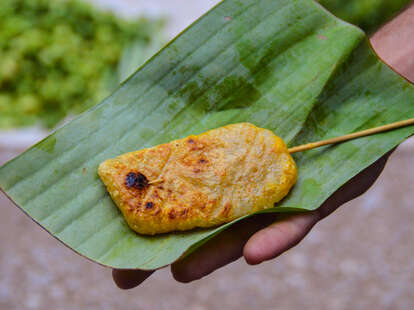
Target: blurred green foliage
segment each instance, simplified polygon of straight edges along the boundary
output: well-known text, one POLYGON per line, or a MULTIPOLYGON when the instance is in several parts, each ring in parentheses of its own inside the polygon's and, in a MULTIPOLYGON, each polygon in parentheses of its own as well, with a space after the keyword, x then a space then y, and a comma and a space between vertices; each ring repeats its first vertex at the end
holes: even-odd
MULTIPOLYGON (((0 0, 0 128, 7 128, 39 124, 49 128, 54 126, 67 115, 77 114, 96 104, 108 95, 119 85, 119 76, 125 74, 118 72, 118 64, 123 52, 129 44, 139 45, 143 49, 152 44, 153 35, 161 31, 162 21, 152 21, 142 18, 135 20, 125 20, 84 3, 74 0, 0 0)), ((128 67, 129 73, 135 71, 128 67)))
POLYGON ((340 18, 358 26, 368 33, 370 33, 376 30, 384 23, 390 19, 394 15, 411 2, 413 0, 317 0, 325 7, 335 15, 340 18))

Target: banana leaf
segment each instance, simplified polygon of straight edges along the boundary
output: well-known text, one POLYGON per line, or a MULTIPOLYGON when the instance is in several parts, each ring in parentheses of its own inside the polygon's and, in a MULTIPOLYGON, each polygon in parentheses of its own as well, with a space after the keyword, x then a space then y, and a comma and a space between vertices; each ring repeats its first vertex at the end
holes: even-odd
POLYGON ((409 4, 412 0, 348 0, 318 0, 323 6, 340 18, 346 21, 358 26, 368 33, 373 32, 395 15, 404 7, 409 4))
MULTIPOLYGON (((248 122, 270 129, 285 140, 289 146, 336 136, 408 118, 414 116, 414 87, 378 59, 361 30, 335 17, 316 2, 309 0, 227 0, 215 7, 151 59, 104 101, 0 168, 0 187, 22 210, 54 236, 76 252, 100 264, 117 268, 155 269, 169 264, 192 251, 235 222, 211 229, 203 229, 148 237, 139 235, 130 230, 97 175, 98 163, 124 153, 170 141, 231 123, 248 122)), ((338 188, 414 132, 413 126, 306 152, 294 156, 299 169, 299 180, 289 196, 269 211, 276 212, 316 209, 338 188)))

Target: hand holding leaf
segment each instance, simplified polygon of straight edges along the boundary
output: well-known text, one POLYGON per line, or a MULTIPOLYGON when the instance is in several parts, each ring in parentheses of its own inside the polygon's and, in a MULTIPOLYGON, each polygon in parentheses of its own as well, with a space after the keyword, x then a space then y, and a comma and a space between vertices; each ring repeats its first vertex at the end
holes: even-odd
MULTIPOLYGON (((349 181, 324 202, 325 203, 315 211, 287 216, 271 214, 258 215, 238 223, 225 232, 214 238, 190 255, 172 265, 171 270, 176 280, 182 282, 188 282, 199 279, 220 268, 244 256, 245 260, 250 264, 257 264, 276 257, 293 247, 303 239, 316 223, 332 213, 343 204, 357 197, 369 189, 381 173, 389 157, 393 151, 391 151, 349 181)), ((398 57, 394 50, 394 46, 403 44, 405 48, 399 51, 399 55, 409 55, 414 46, 408 42, 400 42, 403 37, 402 33, 410 33, 409 27, 405 26, 404 22, 408 17, 409 12, 414 10, 412 8, 400 16, 384 29, 375 34, 372 43, 381 54, 386 56, 385 60, 399 72, 403 73, 407 79, 413 80, 412 70, 408 70, 408 57, 398 57)), ((121 288, 127 289, 137 286, 153 273, 151 271, 143 271, 113 270, 113 277, 116 284, 121 288)))

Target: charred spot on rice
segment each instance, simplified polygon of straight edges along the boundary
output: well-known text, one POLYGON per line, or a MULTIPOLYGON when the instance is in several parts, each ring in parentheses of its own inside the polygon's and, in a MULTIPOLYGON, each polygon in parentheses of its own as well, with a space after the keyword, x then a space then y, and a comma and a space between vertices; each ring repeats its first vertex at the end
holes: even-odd
POLYGON ((131 172, 127 174, 125 184, 128 188, 132 188, 133 187, 137 189, 143 189, 147 187, 148 187, 149 183, 146 177, 141 173, 140 173, 131 172))

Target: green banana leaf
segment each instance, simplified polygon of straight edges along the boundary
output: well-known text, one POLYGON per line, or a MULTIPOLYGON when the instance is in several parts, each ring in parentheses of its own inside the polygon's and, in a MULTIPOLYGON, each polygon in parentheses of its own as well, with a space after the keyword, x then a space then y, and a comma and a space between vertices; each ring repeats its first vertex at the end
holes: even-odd
POLYGON ((318 0, 323 6, 340 18, 346 21, 358 26, 368 33, 374 31, 396 14, 404 7, 408 5, 413 0, 318 0))
MULTIPOLYGON (((108 98, 21 155, 0 168, 0 187, 19 207, 54 236, 78 253, 103 265, 119 268, 155 269, 169 264, 188 253, 231 225, 149 237, 139 235, 130 230, 96 174, 99 162, 126 152, 148 147, 231 123, 250 122, 273 131, 284 139, 289 146, 341 135, 414 116, 414 87, 380 61, 373 52, 362 30, 335 17, 316 2, 309 0, 227 0, 218 5, 162 50, 142 67, 108 98)), ((270 211, 315 210, 338 188, 414 132, 413 126, 314 150, 295 155, 299 172, 299 180, 289 196, 270 211)))

